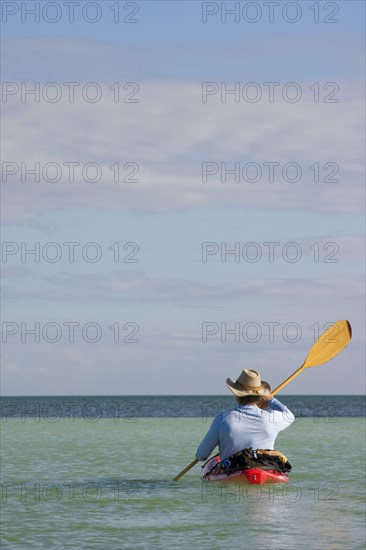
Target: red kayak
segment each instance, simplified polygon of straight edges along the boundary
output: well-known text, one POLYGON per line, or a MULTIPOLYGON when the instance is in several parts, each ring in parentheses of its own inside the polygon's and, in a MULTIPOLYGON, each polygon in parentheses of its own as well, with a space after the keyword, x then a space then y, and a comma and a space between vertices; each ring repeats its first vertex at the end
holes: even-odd
POLYGON ((280 482, 288 482, 288 476, 275 470, 263 470, 259 468, 249 468, 228 473, 222 470, 217 470, 215 471, 214 466, 220 462, 220 456, 216 456, 211 459, 202 467, 201 478, 205 481, 236 482, 251 484, 277 483, 280 482))

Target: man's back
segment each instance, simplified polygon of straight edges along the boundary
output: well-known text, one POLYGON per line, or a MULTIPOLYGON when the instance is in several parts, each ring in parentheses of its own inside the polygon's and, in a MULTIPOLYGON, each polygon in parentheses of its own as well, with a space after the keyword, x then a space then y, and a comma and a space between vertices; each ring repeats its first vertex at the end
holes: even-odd
POLYGON ((278 433, 290 425, 294 421, 294 416, 288 408, 273 397, 268 403, 268 408, 264 409, 260 409, 255 405, 240 405, 230 411, 222 413, 216 416, 207 434, 198 448, 196 457, 200 460, 206 460, 216 446, 218 445, 221 459, 223 460, 235 453, 245 448, 251 447, 254 449, 273 449, 275 440, 278 433))

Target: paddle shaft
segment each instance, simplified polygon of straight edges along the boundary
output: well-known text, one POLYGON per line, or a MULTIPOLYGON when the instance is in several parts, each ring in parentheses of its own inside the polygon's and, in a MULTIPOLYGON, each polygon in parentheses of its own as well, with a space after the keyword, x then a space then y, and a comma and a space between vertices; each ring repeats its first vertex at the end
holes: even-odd
POLYGON ((274 396, 277 393, 291 381, 306 368, 305 362, 304 364, 291 375, 284 381, 274 390, 270 393, 274 396))
POLYGON ((173 480, 173 481, 177 481, 191 469, 194 465, 198 463, 198 459, 196 457, 189 465, 176 476, 173 480))

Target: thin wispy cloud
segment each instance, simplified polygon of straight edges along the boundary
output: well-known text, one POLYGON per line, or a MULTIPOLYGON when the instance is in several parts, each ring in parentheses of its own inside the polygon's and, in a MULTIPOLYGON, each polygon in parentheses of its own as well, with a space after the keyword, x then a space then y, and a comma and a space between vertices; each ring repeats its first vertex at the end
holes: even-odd
MULTIPOLYGON (((142 79, 138 82, 137 103, 115 103, 111 83, 104 75, 97 83, 103 91, 100 101, 93 104, 82 99, 80 90, 85 82, 80 76, 74 103, 68 103, 65 87, 60 101, 53 103, 41 100, 38 104, 30 97, 22 104, 19 93, 9 97, 3 107, 4 128, 3 159, 7 162, 21 163, 30 168, 38 161, 42 166, 54 161, 62 167, 62 177, 56 182, 32 183, 32 176, 27 176, 25 183, 19 182, 20 176, 9 175, 2 191, 10 207, 3 213, 8 222, 27 222, 43 211, 84 207, 118 211, 166 212, 186 208, 220 205, 278 209, 299 209, 322 213, 358 213, 362 211, 363 190, 363 99, 359 89, 345 80, 338 82, 337 103, 314 102, 313 92, 309 90, 310 81, 298 82, 304 97, 297 103, 285 102, 279 92, 273 103, 263 99, 254 104, 243 100, 236 104, 231 96, 222 104, 219 92, 202 103, 202 82, 142 79), (229 175, 225 184, 220 179, 220 173, 207 176, 206 183, 202 181, 203 163, 211 163, 218 167, 224 162, 231 171, 236 163, 240 163, 240 171, 248 163, 257 163, 264 174, 259 182, 247 181, 241 175, 238 183, 229 175), (63 163, 78 162, 82 166, 89 162, 99 163, 103 177, 96 185, 82 178, 81 168, 76 169, 73 184, 68 181, 69 169, 63 163), (114 174, 110 167, 116 162, 123 164, 131 162, 138 164, 138 183, 113 183, 114 174), (280 172, 286 163, 298 163, 303 174, 298 182, 285 181, 280 172), (281 163, 275 179, 270 184, 265 163, 281 163), (314 163, 318 163, 322 173, 319 182, 315 182, 314 163), (331 179, 333 165, 334 171, 336 183, 331 179), (330 182, 321 180, 330 176, 330 182)), ((72 53, 72 46, 62 39, 57 39, 48 50, 39 51, 38 65, 49 66, 51 55, 61 56, 65 61, 72 53)), ((69 59, 69 67, 78 72, 84 55, 105 56, 97 48, 98 43, 85 44, 80 42, 80 56, 69 59)), ((45 44, 44 40, 30 40, 31 50, 45 44)), ((224 84, 229 88, 236 84, 233 80, 224 84)), ((17 52, 14 65, 20 64, 17 52)))
POLYGON ((312 279, 306 278, 279 277, 275 278, 270 277, 236 283, 217 284, 203 283, 193 280, 166 278, 162 277, 154 278, 140 271, 133 271, 126 273, 119 271, 112 271, 101 275, 80 273, 76 274, 64 273, 60 275, 45 277, 42 282, 42 288, 32 289, 31 287, 20 289, 10 288, 6 289, 5 296, 8 300, 19 300, 34 299, 67 302, 71 304, 78 303, 122 303, 126 302, 139 303, 167 303, 197 307, 203 304, 210 304, 214 301, 236 300, 255 295, 260 295, 262 299, 271 297, 284 298, 288 301, 302 295, 311 295, 313 299, 324 299, 332 300, 335 294, 342 294, 344 301, 348 298, 355 299, 362 290, 362 281, 349 287, 346 276, 337 276, 312 279))

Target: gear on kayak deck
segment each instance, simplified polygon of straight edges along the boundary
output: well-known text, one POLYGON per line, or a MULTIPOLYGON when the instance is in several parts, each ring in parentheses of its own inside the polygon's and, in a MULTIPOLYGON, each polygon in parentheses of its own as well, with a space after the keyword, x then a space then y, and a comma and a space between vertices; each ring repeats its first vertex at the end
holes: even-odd
POLYGON ((217 461, 209 471, 205 475, 224 473, 228 475, 237 471, 245 470, 251 468, 258 468, 265 471, 269 471, 269 470, 281 473, 286 473, 290 472, 292 468, 286 456, 281 452, 274 450, 260 449, 254 450, 250 447, 242 450, 222 461, 217 461))
POLYGON ((258 449, 254 450, 250 447, 242 450, 236 453, 227 459, 220 462, 220 466, 226 471, 231 471, 246 468, 259 468, 263 470, 274 470, 283 473, 290 472, 292 468, 286 456, 280 452, 275 450, 258 449))

